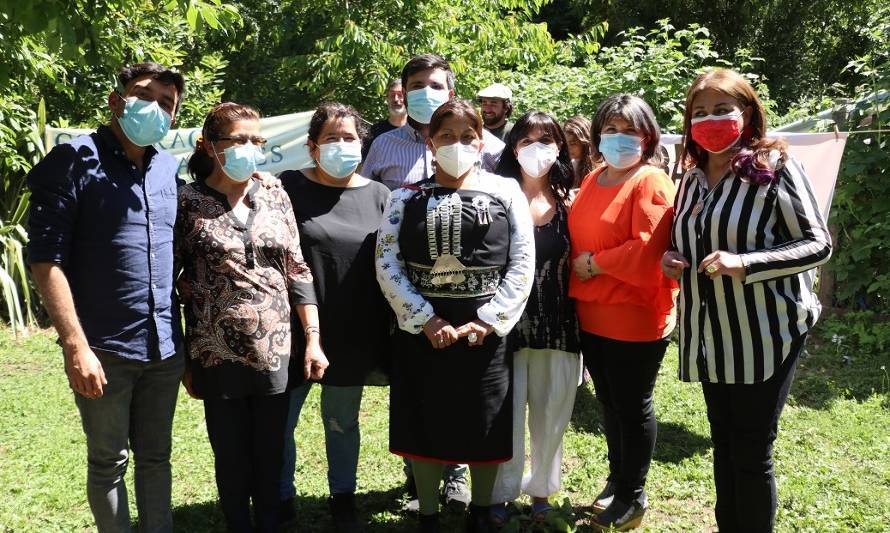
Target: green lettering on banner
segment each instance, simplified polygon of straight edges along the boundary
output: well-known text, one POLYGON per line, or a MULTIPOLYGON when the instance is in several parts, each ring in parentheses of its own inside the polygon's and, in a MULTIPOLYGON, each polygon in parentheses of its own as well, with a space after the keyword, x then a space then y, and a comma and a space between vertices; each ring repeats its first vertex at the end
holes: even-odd
POLYGON ((271 147, 270 151, 272 154, 272 163, 279 163, 284 159, 284 155, 281 151, 281 145, 275 145, 271 147))
POLYGON ((185 145, 185 141, 182 140, 182 136, 178 133, 183 130, 181 130, 175 130, 177 134, 173 136, 173 141, 170 145, 170 150, 172 150, 176 149, 176 141, 180 141, 179 142, 183 147, 184 149, 185 145))
MULTIPOLYGON (((274 140, 274 144, 270 143, 263 149, 267 160, 259 167, 268 172, 278 173, 284 170, 304 168, 313 164, 304 143, 313 111, 260 119, 261 133, 266 137, 274 140)), ((163 141, 155 144, 159 149, 167 152, 179 161, 178 171, 181 177, 186 177, 188 160, 194 151, 197 140, 202 133, 201 128, 184 128, 182 129, 171 129, 163 141)), ((82 134, 89 134, 89 130, 69 128, 58 128, 46 127, 45 138, 48 149, 82 134)))

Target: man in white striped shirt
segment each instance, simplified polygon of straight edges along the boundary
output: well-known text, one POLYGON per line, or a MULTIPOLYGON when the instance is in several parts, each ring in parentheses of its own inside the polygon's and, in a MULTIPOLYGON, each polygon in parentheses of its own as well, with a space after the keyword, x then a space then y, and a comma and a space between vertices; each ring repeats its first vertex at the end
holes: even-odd
MULTIPOLYGON (((406 97, 408 112, 408 123, 377 138, 372 145, 363 165, 361 173, 368 178, 380 181, 392 190, 429 178, 434 172, 432 153, 426 144, 429 120, 437 107, 454 96, 455 77, 447 61, 436 54, 424 54, 412 58, 404 67, 401 78, 406 97)), ((483 169, 493 173, 505 145, 501 140, 484 129, 481 164, 483 169)))

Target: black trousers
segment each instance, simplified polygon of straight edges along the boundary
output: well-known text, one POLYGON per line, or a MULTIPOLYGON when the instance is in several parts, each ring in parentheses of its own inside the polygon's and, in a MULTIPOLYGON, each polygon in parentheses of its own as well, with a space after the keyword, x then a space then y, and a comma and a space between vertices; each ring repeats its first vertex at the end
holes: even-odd
POLYGON ((608 480, 617 486, 616 497, 627 504, 642 494, 658 434, 653 404, 653 392, 658 371, 669 343, 668 339, 646 342, 621 341, 582 332, 581 343, 584 362, 592 378, 597 398, 603 408, 605 431, 608 449, 609 469, 608 480))
POLYGON ((778 421, 790 390, 798 358, 804 344, 805 336, 795 342, 788 357, 769 380, 754 384, 736 384, 702 383, 714 449, 714 476, 716 492, 715 514, 720 533, 760 533, 773 531, 777 504, 777 495, 772 457, 773 443, 777 435, 778 421))
POLYGON ((258 396, 236 399, 208 399, 204 401, 205 415, 209 438, 215 457, 215 472, 220 502, 229 533, 278 532, 280 515, 279 487, 283 458, 284 437, 289 404, 289 394, 278 394, 269 396, 258 396), (250 504, 252 499, 256 526, 251 523, 250 504))

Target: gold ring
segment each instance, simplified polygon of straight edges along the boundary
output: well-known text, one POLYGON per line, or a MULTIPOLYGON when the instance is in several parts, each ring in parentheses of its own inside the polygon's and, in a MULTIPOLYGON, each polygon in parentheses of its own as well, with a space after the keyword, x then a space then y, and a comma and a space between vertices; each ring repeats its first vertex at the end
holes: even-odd
POLYGON ((718 267, 712 263, 706 269, 707 272, 712 274, 716 272, 718 269, 718 267))

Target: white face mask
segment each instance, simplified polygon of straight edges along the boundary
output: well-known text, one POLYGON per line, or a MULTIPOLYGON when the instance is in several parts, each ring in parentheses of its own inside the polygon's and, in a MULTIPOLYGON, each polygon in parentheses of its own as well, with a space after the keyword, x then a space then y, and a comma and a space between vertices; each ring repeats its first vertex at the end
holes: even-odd
POLYGON ((520 149, 517 155, 517 159, 523 171, 530 177, 537 178, 544 176, 551 168, 556 161, 558 156, 558 151, 555 144, 545 144, 536 142, 520 149))
POLYGON ((471 144, 462 144, 458 142, 456 143, 437 147, 435 157, 437 165, 447 174, 456 179, 460 178, 472 168, 479 160, 479 150, 471 144))

